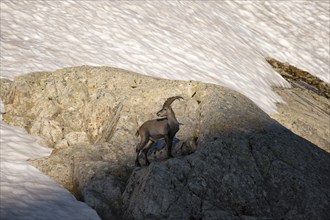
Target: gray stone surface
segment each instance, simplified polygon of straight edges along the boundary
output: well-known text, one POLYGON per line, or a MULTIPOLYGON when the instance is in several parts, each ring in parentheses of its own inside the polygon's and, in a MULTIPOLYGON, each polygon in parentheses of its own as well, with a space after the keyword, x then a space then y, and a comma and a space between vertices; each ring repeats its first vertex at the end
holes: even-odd
POLYGON ((151 164, 149 167, 134 169, 123 196, 125 217, 131 219, 245 219, 328 219, 330 205, 328 183, 330 179, 330 165, 329 154, 290 132, 276 123, 269 128, 246 135, 234 135, 229 138, 220 138, 207 142, 205 146, 193 154, 186 156, 151 164))
POLYGON ((282 103, 277 105, 279 113, 271 116, 278 121, 283 125, 298 135, 303 137, 314 144, 330 153, 330 101, 328 98, 319 95, 312 91, 301 88, 294 87, 290 89, 275 89, 276 92, 283 98, 286 103, 282 103))
POLYGON ((195 82, 156 79, 109 67, 84 67, 67 68, 50 73, 34 73, 15 78, 14 82, 0 79, 1 91, 0 95, 6 106, 5 121, 12 125, 23 127, 32 134, 42 137, 42 143, 54 149, 52 156, 30 162, 63 185, 79 198, 95 209, 103 219, 328 219, 330 207, 330 192, 328 185, 330 181, 330 157, 328 153, 287 129, 271 118, 248 99, 241 94, 219 86, 195 82), (152 150, 149 156, 152 163, 149 167, 134 168, 135 147, 139 140, 134 134, 139 126, 145 121, 156 117, 156 113, 168 97, 178 95, 183 96, 184 100, 174 102, 172 106, 178 120, 182 124, 177 134, 173 151, 174 158, 168 160, 161 141, 152 150))
POLYGON ((275 92, 279 94, 286 103, 278 103, 277 106, 279 114, 273 114, 272 117, 295 133, 305 138, 319 147, 329 152, 330 152, 330 85, 309 73, 305 71, 293 66, 288 63, 284 63, 269 57, 265 58, 275 70, 291 84, 291 88, 274 88, 275 92))

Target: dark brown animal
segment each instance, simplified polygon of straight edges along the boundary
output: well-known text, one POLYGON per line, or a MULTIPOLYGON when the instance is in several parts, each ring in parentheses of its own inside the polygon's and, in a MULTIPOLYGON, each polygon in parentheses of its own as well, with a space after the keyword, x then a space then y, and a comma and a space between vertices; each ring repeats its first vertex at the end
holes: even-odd
POLYGON ((149 120, 142 124, 137 131, 136 136, 140 136, 141 139, 139 144, 136 146, 136 150, 137 156, 135 162, 136 166, 140 166, 139 157, 140 152, 143 150, 145 159, 146 166, 150 164, 150 163, 147 157, 148 152, 152 145, 156 141, 164 138, 166 143, 167 149, 167 153, 168 157, 173 157, 171 152, 172 148, 172 143, 175 136, 179 129, 179 123, 176 118, 173 110, 171 106, 174 100, 179 99, 184 99, 180 96, 175 96, 167 99, 163 105, 162 109, 156 113, 158 117, 164 117, 159 119, 149 120))

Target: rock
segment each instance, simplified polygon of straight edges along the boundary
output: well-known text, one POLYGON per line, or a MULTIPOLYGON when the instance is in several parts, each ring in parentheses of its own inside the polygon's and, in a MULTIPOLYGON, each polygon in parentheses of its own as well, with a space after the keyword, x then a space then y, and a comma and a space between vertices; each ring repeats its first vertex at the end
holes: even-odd
POLYGON ((329 121, 330 115, 329 111, 330 107, 329 99, 330 95, 330 85, 307 72, 299 69, 293 66, 268 57, 266 60, 273 66, 276 71, 282 75, 285 79, 289 80, 292 87, 290 88, 275 88, 275 90, 283 99, 286 103, 278 103, 277 106, 279 114, 272 114, 271 116, 283 125, 291 130, 295 133, 302 136, 328 152, 330 152, 330 125, 329 121))
POLYGON ((207 146, 188 156, 175 158, 157 163, 153 163, 148 167, 134 169, 123 196, 123 212, 126 219, 245 219, 327 219, 329 207, 329 191, 326 184, 330 179, 330 164, 329 155, 301 138, 289 132, 276 123, 267 129, 252 133, 243 137, 239 135, 207 142, 207 146))
POLYGON ((117 102, 114 95, 104 89, 100 89, 95 94, 91 94, 90 101, 83 110, 83 116, 85 120, 84 125, 84 130, 86 130, 90 138, 93 143, 101 143, 107 141, 110 137, 115 127, 118 120, 119 114, 118 114, 121 109, 121 105, 117 102))
POLYGON ((298 135, 303 136, 303 137, 319 147, 330 153, 330 124, 329 120, 330 116, 330 111, 329 113, 330 106, 329 99, 319 95, 312 91, 305 90, 301 88, 297 88, 285 89, 276 88, 275 91, 277 93, 282 97, 285 103, 277 104, 279 114, 272 114, 271 116, 278 121, 283 125, 298 135))
POLYGON ((47 146, 53 147, 58 141, 62 140, 63 135, 62 131, 62 127, 58 121, 51 120, 47 118, 44 118, 40 117, 42 118, 35 118, 37 119, 33 122, 31 127, 29 131, 32 135, 39 136, 41 137, 43 141, 41 143, 47 146))
POLYGON ((117 219, 121 217, 120 206, 121 208, 121 195, 124 190, 123 186, 126 184, 122 182, 123 180, 119 178, 108 173, 106 169, 102 172, 99 172, 93 175, 91 183, 86 185, 82 190, 83 200, 98 212, 102 219, 117 219))
POLYGON ((97 210, 98 214, 104 219, 273 219, 287 218, 297 219, 326 219, 330 193, 327 185, 330 177, 329 154, 283 127, 270 117, 244 96, 234 91, 215 85, 189 81, 173 81, 148 77, 119 69, 104 67, 84 67, 67 68, 50 73, 34 73, 18 77, 12 82, 0 80, 1 90, 0 96, 7 106, 4 118, 8 123, 26 128, 30 133, 41 136, 45 145, 55 148, 50 157, 32 161, 32 164, 67 188, 78 198, 97 210), (167 159, 163 141, 159 141, 151 150, 148 156, 152 163, 149 167, 134 168, 135 147, 140 140, 134 136, 139 126, 145 121, 156 117, 155 113, 160 109, 167 98, 176 95, 184 96, 184 100, 174 102, 172 106, 178 120, 181 124, 180 129, 176 136, 172 159, 167 159))
POLYGON ((291 82, 292 85, 292 82, 294 87, 298 86, 301 87, 309 89, 307 90, 312 90, 316 93, 329 99, 330 97, 330 84, 323 81, 317 77, 307 72, 287 63, 287 62, 283 63, 275 59, 270 57, 265 57, 266 61, 279 73, 287 80, 291 82))
POLYGON ((64 136, 64 138, 67 142, 69 146, 72 145, 77 145, 82 144, 89 143, 89 140, 87 136, 86 132, 71 132, 69 133, 64 136))
POLYGON ((13 81, 5 79, 1 79, 1 83, 0 92, 2 99, 3 102, 8 104, 12 104, 14 97, 14 93, 12 93, 16 90, 13 88, 14 84, 13 81))

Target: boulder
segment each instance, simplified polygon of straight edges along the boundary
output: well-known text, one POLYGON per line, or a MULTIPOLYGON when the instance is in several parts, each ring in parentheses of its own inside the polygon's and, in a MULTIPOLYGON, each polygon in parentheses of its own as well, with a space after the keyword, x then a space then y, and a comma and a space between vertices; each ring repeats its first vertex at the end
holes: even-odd
POLYGON ((281 96, 285 102, 277 104, 278 114, 272 114, 271 116, 293 132, 305 138, 319 147, 330 153, 330 124, 329 120, 330 116, 330 104, 329 100, 330 96, 330 84, 323 81, 309 73, 287 63, 284 63, 269 57, 266 59, 273 68, 284 78, 290 82, 292 88, 274 88, 275 92, 281 96))
POLYGON ((330 175, 330 158, 328 153, 287 129, 271 118, 246 97, 234 91, 215 85, 191 81, 175 81, 153 78, 114 68, 83 66, 58 70, 52 73, 34 73, 17 77, 14 81, 0 80, 2 98, 6 105, 6 113, 3 118, 10 124, 26 128, 28 132, 41 137, 44 144, 54 148, 51 156, 30 162, 35 166, 67 188, 78 198, 94 208, 103 219, 298 219, 326 219, 330 204, 330 191, 327 187, 330 175), (147 120, 156 118, 156 113, 169 96, 183 96, 185 100, 175 101, 172 106, 180 125, 180 129, 176 136, 172 159, 166 158, 166 150, 162 141, 157 142, 148 155, 152 165, 134 168, 135 147, 140 140, 134 135, 140 125, 147 120))
POLYGON ((327 183, 330 179, 329 155, 307 141, 293 134, 278 124, 276 124, 266 129, 251 133, 247 135, 238 134, 230 137, 211 140, 207 141, 205 146, 190 155, 156 163, 152 163, 149 167, 137 168, 133 171, 123 194, 123 213, 126 219, 327 219, 330 199, 327 183))

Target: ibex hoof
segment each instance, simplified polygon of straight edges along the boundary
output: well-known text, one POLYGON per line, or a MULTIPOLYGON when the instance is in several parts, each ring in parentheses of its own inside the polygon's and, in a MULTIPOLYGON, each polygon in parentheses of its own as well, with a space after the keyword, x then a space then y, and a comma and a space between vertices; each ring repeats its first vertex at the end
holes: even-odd
POLYGON ((141 167, 141 164, 139 162, 135 162, 135 166, 140 167, 141 167))
POLYGON ((168 158, 173 158, 173 156, 174 155, 170 154, 169 153, 168 158))
POLYGON ((146 163, 146 166, 149 166, 150 164, 150 162, 148 160, 146 163))

